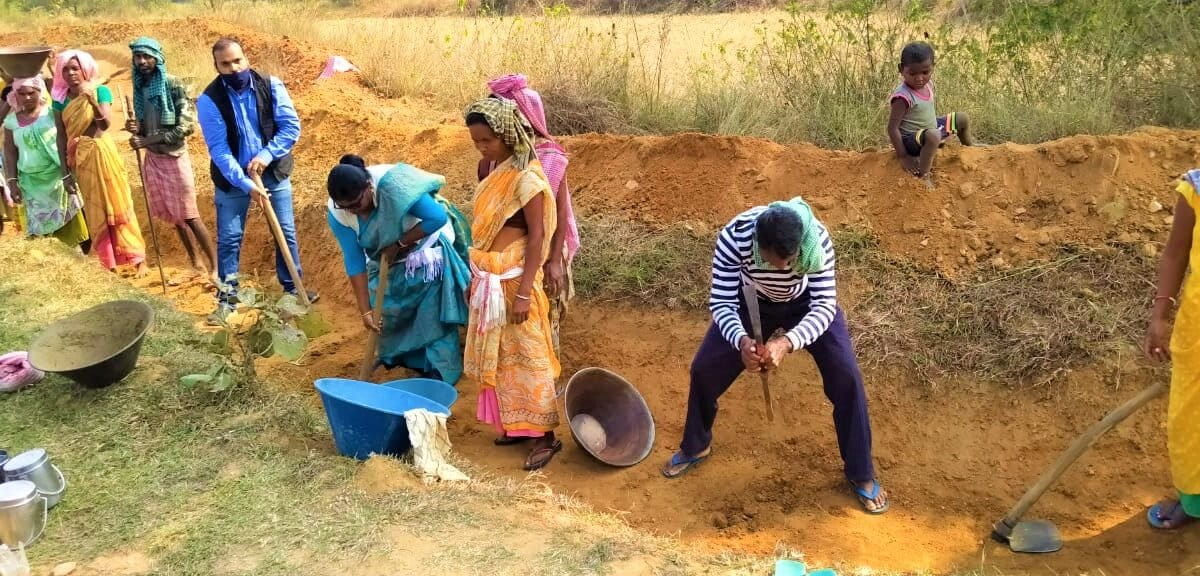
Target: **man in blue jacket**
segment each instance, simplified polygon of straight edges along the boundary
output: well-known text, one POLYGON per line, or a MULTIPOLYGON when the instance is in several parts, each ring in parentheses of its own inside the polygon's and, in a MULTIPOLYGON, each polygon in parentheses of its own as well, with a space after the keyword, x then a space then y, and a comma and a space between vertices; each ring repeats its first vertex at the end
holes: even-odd
MULTIPOLYGON (((210 173, 216 189, 218 275, 222 285, 218 289, 218 306, 208 323, 217 325, 232 309, 236 295, 241 245, 251 196, 260 204, 269 201, 277 216, 298 273, 302 275, 296 233, 290 176, 293 166, 292 149, 301 134, 299 118, 284 84, 278 78, 261 75, 251 67, 239 43, 231 38, 222 38, 215 43, 212 50, 215 67, 219 75, 204 91, 197 101, 198 118, 211 158, 210 173), (261 176, 262 187, 255 183, 253 176, 261 176)), ((286 292, 295 294, 296 288, 277 246, 276 269, 278 280, 286 292)), ((310 302, 317 299, 316 293, 309 293, 310 302)))

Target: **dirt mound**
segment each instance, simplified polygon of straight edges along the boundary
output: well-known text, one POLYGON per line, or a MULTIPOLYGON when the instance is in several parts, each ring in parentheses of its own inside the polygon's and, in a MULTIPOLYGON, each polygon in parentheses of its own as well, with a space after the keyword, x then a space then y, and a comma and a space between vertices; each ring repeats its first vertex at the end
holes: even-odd
MULTIPOLYGON (((562 139, 572 156, 571 181, 579 213, 618 213, 656 227, 684 225, 703 233, 716 231, 737 213, 750 207, 795 196, 805 197, 830 226, 859 225, 875 232, 887 252, 958 278, 982 265, 1004 269, 1053 255, 1064 244, 1096 246, 1112 241, 1141 244, 1153 255, 1169 225, 1174 202, 1172 182, 1186 169, 1200 164, 1200 133, 1149 128, 1126 135, 1073 137, 1038 145, 1005 145, 972 148, 948 147, 939 157, 932 187, 902 172, 889 151, 828 151, 809 145, 786 146, 759 139, 691 134, 667 136, 587 135, 562 139)), ((384 100, 355 87, 356 78, 317 83, 299 104, 307 135, 299 147, 298 196, 313 204, 324 204, 324 173, 344 153, 358 153, 372 162, 408 162, 447 175, 446 195, 463 203, 473 195, 476 154, 456 112, 428 111, 427 103, 384 100)))
POLYGON ((1170 211, 1173 206, 1172 181, 1184 171, 1200 163, 1200 133, 1148 129, 1122 136, 1078 136, 1034 146, 1008 144, 977 148, 948 147, 937 159, 933 189, 902 172, 890 152, 827 151, 808 145, 785 147, 760 140, 687 134, 663 137, 583 136, 566 140, 573 157, 571 175, 583 210, 620 210, 640 220, 665 226, 682 222, 699 222, 716 229, 745 208, 795 196, 805 197, 829 225, 863 224, 879 235, 886 251, 938 269, 953 277, 983 262, 1002 267, 1049 255, 1061 244, 1097 245, 1109 240, 1154 243, 1169 227, 1170 211))
MULTIPOLYGON (((106 22, 52 26, 43 29, 37 38, 18 33, 0 36, 0 43, 35 40, 61 49, 88 46, 125 45, 140 36, 150 36, 160 39, 170 48, 207 54, 212 44, 223 35, 238 38, 247 53, 253 57, 254 64, 288 81, 289 88, 300 93, 313 84, 322 69, 327 50, 284 36, 265 35, 235 24, 202 18, 193 17, 185 20, 123 22, 106 22)), ((128 53, 119 54, 94 54, 99 58, 116 55, 118 62, 128 62, 128 53)))
POLYGON ((402 490, 418 488, 422 486, 420 482, 407 467, 393 459, 380 456, 373 456, 361 465, 354 478, 354 485, 370 495, 388 494, 402 490))

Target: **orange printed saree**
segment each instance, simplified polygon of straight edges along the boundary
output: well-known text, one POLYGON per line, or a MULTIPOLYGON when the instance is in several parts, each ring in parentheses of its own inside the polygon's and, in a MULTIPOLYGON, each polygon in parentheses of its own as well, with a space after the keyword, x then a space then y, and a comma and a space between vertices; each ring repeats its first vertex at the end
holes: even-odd
POLYGON ((464 357, 464 372, 479 382, 481 388, 477 414, 480 420, 495 425, 500 432, 513 437, 539 437, 557 427, 559 418, 555 402, 555 383, 561 369, 554 349, 549 315, 551 304, 542 286, 541 262, 537 263, 538 273, 533 285, 529 318, 521 325, 508 324, 505 315, 515 304, 525 262, 526 239, 519 240, 497 252, 490 251, 493 242, 506 222, 539 194, 543 196, 544 207, 542 259, 547 258, 556 222, 554 196, 540 166, 535 161, 524 171, 517 170, 510 159, 499 166, 479 184, 473 208, 472 245, 469 258, 472 270, 471 306, 464 357))
POLYGON ((145 260, 145 244, 137 219, 125 167, 114 142, 106 133, 95 139, 84 135, 93 123, 96 114, 86 99, 81 97, 70 100, 61 113, 69 144, 68 160, 75 175, 84 201, 84 208, 94 251, 104 266, 110 270, 119 265, 137 264, 145 260))

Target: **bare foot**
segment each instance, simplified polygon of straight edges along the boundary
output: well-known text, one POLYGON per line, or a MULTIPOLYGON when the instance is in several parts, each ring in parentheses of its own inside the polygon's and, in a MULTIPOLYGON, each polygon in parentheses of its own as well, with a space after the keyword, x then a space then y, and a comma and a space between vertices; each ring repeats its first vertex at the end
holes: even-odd
POLYGON ((150 274, 150 270, 144 261, 137 263, 135 274, 134 277, 139 279, 144 278, 150 274))

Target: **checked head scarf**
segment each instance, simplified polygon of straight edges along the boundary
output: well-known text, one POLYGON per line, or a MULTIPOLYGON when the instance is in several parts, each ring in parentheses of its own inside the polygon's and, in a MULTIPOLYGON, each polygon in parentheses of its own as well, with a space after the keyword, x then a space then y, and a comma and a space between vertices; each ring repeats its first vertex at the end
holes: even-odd
POLYGON ((157 62, 156 72, 148 77, 135 70, 133 75, 134 97, 133 102, 136 116, 139 121, 145 121, 145 102, 153 102, 160 113, 160 121, 163 126, 174 126, 177 121, 176 109, 175 104, 170 94, 167 78, 165 59, 160 43, 149 37, 140 37, 129 45, 133 55, 142 54, 155 58, 157 62))
POLYGON ((482 115, 492 129, 513 151, 513 164, 519 170, 525 170, 533 159, 534 155, 532 140, 533 136, 533 127, 520 111, 514 101, 506 99, 489 97, 477 101, 466 108, 464 118, 476 113, 482 115))

